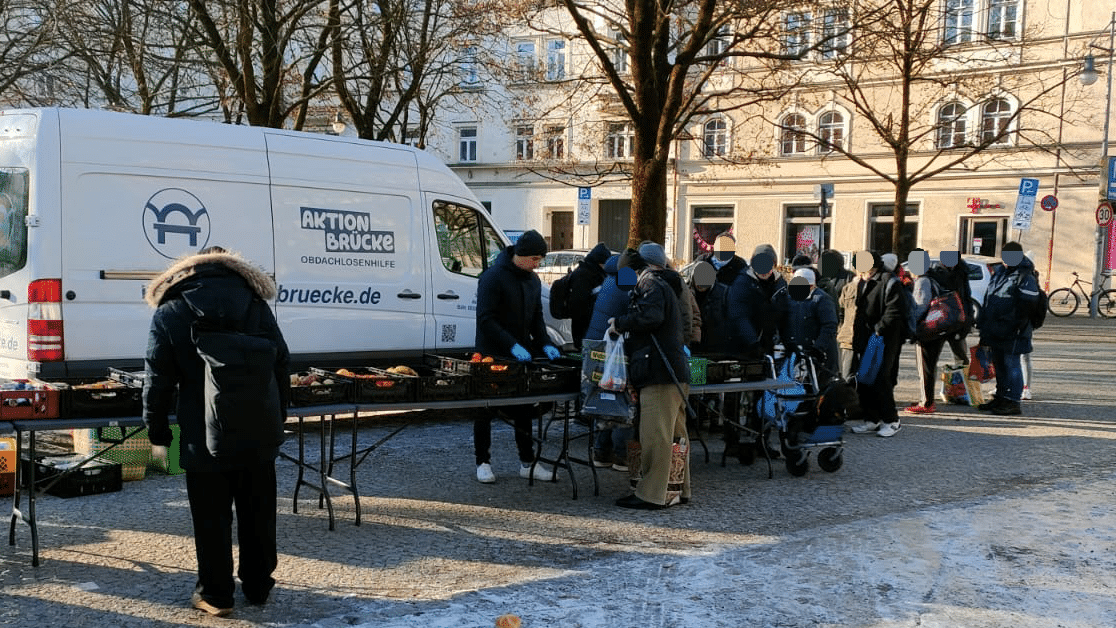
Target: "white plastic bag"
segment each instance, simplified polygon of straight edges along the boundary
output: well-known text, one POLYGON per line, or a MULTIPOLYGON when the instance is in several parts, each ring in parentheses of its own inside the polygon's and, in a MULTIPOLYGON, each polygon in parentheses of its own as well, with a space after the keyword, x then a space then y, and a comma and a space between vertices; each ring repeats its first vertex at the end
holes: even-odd
POLYGON ((599 387, 604 390, 621 391, 627 387, 627 369, 622 336, 618 336, 614 339, 611 334, 606 334, 605 360, 599 387))

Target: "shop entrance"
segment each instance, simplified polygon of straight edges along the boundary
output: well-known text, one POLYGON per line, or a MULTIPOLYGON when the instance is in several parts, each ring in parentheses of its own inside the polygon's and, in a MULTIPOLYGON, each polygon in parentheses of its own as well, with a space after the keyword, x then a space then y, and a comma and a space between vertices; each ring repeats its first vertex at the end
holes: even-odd
POLYGON ((966 217, 962 220, 959 251, 963 254, 968 254, 995 257, 999 257, 1001 249, 1007 229, 1008 217, 966 217))

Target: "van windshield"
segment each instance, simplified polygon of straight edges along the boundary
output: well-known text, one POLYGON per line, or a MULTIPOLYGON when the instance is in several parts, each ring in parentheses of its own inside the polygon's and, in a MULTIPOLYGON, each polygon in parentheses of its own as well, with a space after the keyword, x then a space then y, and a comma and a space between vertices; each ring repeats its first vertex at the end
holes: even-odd
POLYGON ((503 244, 493 228, 475 209, 446 201, 434 201, 433 208, 440 256, 444 267, 452 272, 476 277, 492 264, 502 249, 503 244))
POLYGON ((5 277, 23 268, 27 260, 27 226, 26 222, 28 203, 28 170, 19 168, 0 168, 0 277, 5 277))

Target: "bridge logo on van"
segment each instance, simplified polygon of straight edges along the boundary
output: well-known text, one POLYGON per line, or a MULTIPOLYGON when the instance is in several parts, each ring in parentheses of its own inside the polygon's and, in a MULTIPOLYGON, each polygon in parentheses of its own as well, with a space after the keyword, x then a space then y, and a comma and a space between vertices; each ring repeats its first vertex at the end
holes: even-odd
POLYGON ((370 253, 395 253, 394 232, 373 229, 370 213, 305 207, 300 207, 300 224, 302 229, 319 230, 324 232, 325 252, 370 253))
POLYGON ((168 188, 159 191, 148 200, 143 211, 143 229, 149 243, 158 253, 170 259, 175 259, 183 254, 199 250, 207 245, 210 235, 211 227, 208 212, 200 200, 188 191, 177 188, 168 188))

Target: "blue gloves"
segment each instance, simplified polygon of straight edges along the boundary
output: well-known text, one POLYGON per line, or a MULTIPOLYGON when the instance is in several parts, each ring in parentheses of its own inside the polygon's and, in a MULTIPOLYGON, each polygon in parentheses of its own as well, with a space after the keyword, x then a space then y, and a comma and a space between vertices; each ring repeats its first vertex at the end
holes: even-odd
POLYGON ((511 352, 515 359, 522 362, 531 361, 532 357, 530 353, 521 345, 517 343, 511 348, 511 352))
POLYGON ((544 346, 543 350, 546 355, 548 359, 552 360, 556 359, 561 355, 558 349, 552 345, 548 345, 544 346))
POLYGON ((683 345, 683 350, 686 357, 689 358, 693 356, 689 347, 685 345, 683 345))

